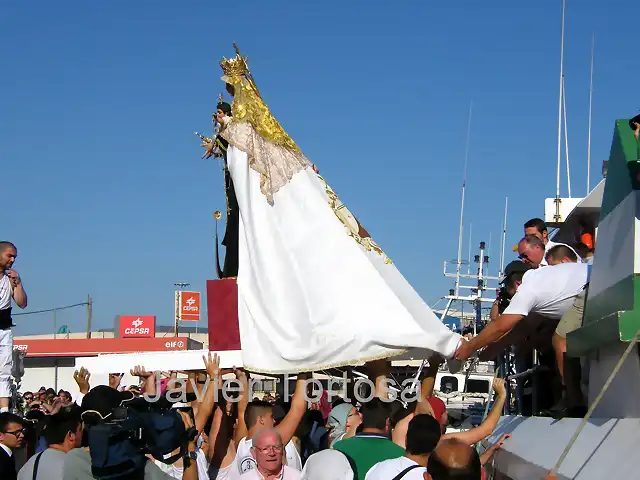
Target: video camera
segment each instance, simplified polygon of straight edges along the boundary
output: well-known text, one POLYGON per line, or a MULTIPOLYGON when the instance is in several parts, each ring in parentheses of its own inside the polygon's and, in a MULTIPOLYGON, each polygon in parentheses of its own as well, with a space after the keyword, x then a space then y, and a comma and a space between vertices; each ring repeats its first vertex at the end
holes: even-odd
MULTIPOLYGON (((163 398, 156 402, 147 402, 143 397, 126 402, 126 406, 117 407, 108 419, 90 427, 88 431, 88 441, 91 455, 92 473, 96 479, 120 479, 129 478, 144 471, 145 464, 148 459, 145 455, 149 454, 154 458, 166 464, 171 464, 187 454, 187 446, 197 435, 197 430, 193 427, 187 430, 177 409, 172 409, 169 401, 163 398), (178 448, 178 452, 171 455, 178 448)), ((187 467, 189 458, 185 458, 185 467, 187 467)))
POLYGON ((521 261, 512 261, 505 267, 502 281, 500 283, 500 287, 498 290, 498 310, 501 315, 509 305, 513 295, 509 294, 508 288, 510 277, 514 274, 518 273, 518 274, 526 272, 532 268, 531 266, 521 261))

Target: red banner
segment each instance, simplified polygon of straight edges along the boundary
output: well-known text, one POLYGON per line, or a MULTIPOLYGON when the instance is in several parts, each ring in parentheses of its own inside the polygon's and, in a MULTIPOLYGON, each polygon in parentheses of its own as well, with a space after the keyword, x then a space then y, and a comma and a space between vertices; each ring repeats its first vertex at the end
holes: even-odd
POLYGON ((119 329, 121 338, 151 338, 155 337, 155 332, 156 316, 120 316, 120 324, 119 329))
POLYGON ((184 321, 200 321, 201 296, 200 292, 195 292, 181 291, 179 294, 179 320, 184 321))

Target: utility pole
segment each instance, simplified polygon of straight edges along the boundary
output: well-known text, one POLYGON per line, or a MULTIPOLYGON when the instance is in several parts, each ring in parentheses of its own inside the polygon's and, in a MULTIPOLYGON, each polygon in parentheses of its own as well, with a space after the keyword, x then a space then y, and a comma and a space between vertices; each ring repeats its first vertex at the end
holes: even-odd
POLYGON ((87 331, 86 338, 89 339, 91 338, 92 318, 92 297, 88 294, 87 301, 87 331))
POLYGON ((184 288, 190 286, 190 283, 181 282, 177 282, 173 285, 179 289, 179 291, 176 291, 175 298, 175 317, 174 332, 174 336, 177 337, 179 332, 180 309, 182 292, 184 288))

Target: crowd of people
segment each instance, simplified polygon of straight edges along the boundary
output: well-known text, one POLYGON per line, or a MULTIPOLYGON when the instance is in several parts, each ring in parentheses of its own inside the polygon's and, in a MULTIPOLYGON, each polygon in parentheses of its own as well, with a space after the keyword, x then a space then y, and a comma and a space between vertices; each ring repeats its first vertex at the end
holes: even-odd
MULTIPOLYGON (((431 478, 435 480, 453 478, 484 479, 484 466, 507 439, 507 434, 480 456, 473 446, 492 434, 498 423, 506 397, 505 380, 495 379, 494 386, 496 397, 491 410, 482 424, 468 431, 447 434, 448 416, 444 402, 433 395, 436 375, 443 359, 434 355, 426 367, 416 401, 408 403, 391 399, 388 384, 391 363, 384 361, 369 362, 366 367, 374 392, 370 401, 349 404, 342 396, 332 400, 324 389, 317 397, 309 388, 309 374, 299 374, 290 402, 277 394, 267 393, 260 399, 253 396, 247 373, 239 369, 221 371, 218 356, 208 354, 201 371, 181 372, 188 385, 187 402, 175 402, 166 407, 182 417, 185 431, 193 431, 186 448, 166 453, 165 457, 180 454, 173 462, 166 463, 147 454, 138 473, 101 478, 192 479, 345 479, 431 478), (239 386, 239 393, 230 397, 224 394, 224 375, 233 377, 239 386)), ((140 385, 120 386, 121 374, 110 374, 109 385, 90 386, 90 373, 83 368, 74 373, 78 391, 56 393, 44 387, 35 393, 23 392, 19 408, 0 414, 0 478, 35 479, 99 479, 98 449, 103 447, 95 443, 99 429, 109 424, 120 408, 135 400, 155 397, 159 385, 162 395, 171 395, 171 382, 158 381, 157 374, 136 365, 130 373, 140 379, 140 385)), ((167 372, 169 380, 178 380, 178 372, 167 372)), ((122 466, 113 461, 113 471, 122 466)), ((111 442, 126 441, 115 436, 111 442)))

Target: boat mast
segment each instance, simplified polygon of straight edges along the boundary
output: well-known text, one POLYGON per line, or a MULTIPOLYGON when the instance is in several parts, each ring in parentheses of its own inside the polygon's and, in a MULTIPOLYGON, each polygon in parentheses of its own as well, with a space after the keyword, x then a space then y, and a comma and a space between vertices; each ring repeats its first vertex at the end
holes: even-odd
POLYGON ((561 151, 562 129, 562 115, 563 99, 564 55, 564 42, 565 20, 565 16, 566 0, 563 0, 562 5, 561 43, 560 68, 559 90, 558 123, 557 148, 557 167, 556 196, 555 200, 556 208, 556 212, 554 218, 555 221, 560 221, 560 186, 561 164, 561 151))
POLYGON ((595 42, 595 33, 593 33, 592 38, 591 60, 590 73, 590 82, 589 105, 588 137, 587 164, 587 196, 590 191, 590 174, 591 152, 591 138, 592 116, 593 81, 594 56, 595 42))
POLYGON ((455 295, 459 296, 460 277, 462 250, 463 226, 464 207, 466 184, 468 156, 469 151, 470 133, 472 113, 472 102, 470 102, 466 143, 465 154, 461 200, 461 205, 459 229, 458 250, 456 271, 455 290, 455 295))
POLYGON ((506 197, 505 200, 504 219, 503 224, 503 228, 501 246, 500 269, 499 276, 502 276, 504 272, 505 248, 506 244, 507 222, 507 217, 508 197, 506 197))
POLYGON ((570 198, 572 197, 571 192, 570 162, 569 158, 568 139, 567 119, 566 96, 566 88, 564 79, 564 75, 562 79, 563 90, 562 88, 563 106, 564 132, 565 146, 565 151, 567 174, 568 196, 570 198))
POLYGON ((468 257, 468 270, 467 274, 471 275, 471 262, 472 234, 472 222, 470 223, 469 232, 469 238, 468 257))

